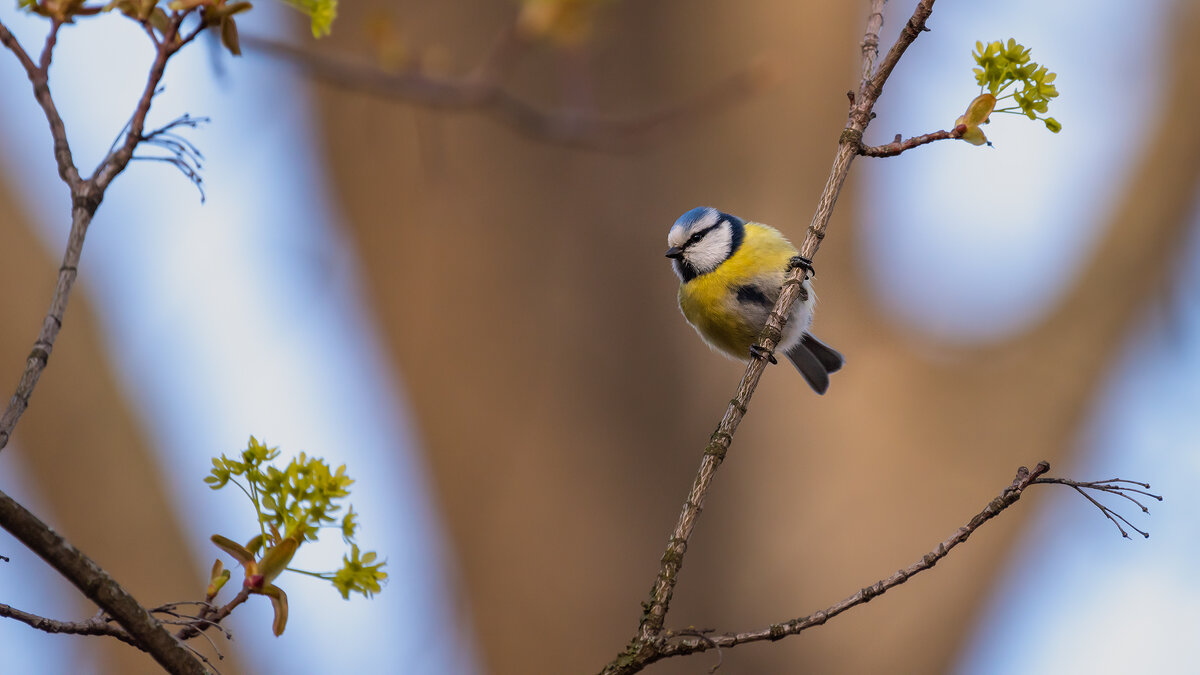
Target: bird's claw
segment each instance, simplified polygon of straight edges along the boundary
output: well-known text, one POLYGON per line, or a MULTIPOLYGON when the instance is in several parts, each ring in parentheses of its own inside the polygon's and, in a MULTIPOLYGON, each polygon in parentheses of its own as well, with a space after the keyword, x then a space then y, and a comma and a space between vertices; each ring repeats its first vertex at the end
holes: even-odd
POLYGON ((758 359, 765 360, 772 364, 777 364, 778 362, 776 358, 772 352, 756 344, 750 347, 750 352, 753 357, 758 359))
POLYGON ((796 255, 789 260, 789 268, 792 269, 798 268, 803 269, 808 273, 808 276, 815 276, 815 269, 812 260, 804 256, 796 255))

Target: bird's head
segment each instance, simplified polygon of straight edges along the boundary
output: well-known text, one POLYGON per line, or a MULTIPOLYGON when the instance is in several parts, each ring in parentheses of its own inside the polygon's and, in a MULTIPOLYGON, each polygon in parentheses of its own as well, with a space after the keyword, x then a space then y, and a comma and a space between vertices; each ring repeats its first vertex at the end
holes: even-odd
POLYGON ((683 214, 669 230, 667 257, 672 259, 675 271, 682 281, 687 282, 696 277, 713 271, 738 249, 744 236, 744 224, 742 220, 711 207, 697 207, 683 214))

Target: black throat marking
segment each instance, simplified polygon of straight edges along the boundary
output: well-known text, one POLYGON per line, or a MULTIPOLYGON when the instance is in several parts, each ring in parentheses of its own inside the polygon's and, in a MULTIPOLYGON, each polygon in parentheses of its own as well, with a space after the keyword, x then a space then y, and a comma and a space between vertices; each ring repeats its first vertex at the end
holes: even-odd
MULTIPOLYGON (((717 223, 701 231, 701 234, 706 234, 715 229, 725 222, 730 223, 731 235, 731 243, 729 253, 724 260, 727 260, 735 254, 742 244, 745 236, 745 222, 736 217, 725 213, 720 213, 720 218, 717 223)), ((683 257, 673 260, 674 267, 684 283, 689 282, 701 275, 700 271, 683 257)), ((686 250, 689 244, 685 244, 682 248, 686 250)))

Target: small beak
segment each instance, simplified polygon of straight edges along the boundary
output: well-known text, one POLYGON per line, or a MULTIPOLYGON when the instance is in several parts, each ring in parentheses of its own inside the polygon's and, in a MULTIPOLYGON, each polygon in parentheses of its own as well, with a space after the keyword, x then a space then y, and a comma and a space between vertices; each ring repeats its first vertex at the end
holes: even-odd
POLYGON ((666 258, 679 259, 683 256, 683 248, 675 246, 668 249, 665 254, 666 258))

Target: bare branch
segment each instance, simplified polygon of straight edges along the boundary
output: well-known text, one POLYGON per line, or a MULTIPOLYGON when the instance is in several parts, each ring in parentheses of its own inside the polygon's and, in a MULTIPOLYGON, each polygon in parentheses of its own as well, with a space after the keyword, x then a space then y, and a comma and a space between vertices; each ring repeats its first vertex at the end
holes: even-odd
POLYGON ((151 654, 168 672, 201 675, 205 672, 203 665, 196 659, 151 615, 119 584, 94 562, 5 493, 0 492, 0 521, 6 530, 41 557, 116 621, 140 647, 151 654))
POLYGON ((575 111, 548 111, 540 109, 512 94, 497 81, 514 48, 509 44, 499 44, 492 55, 474 74, 463 79, 436 76, 414 69, 396 73, 386 72, 374 66, 316 54, 308 50, 254 36, 242 36, 243 47, 256 49, 298 65, 308 74, 333 86, 432 108, 488 115, 525 136, 540 141, 588 150, 627 151, 635 148, 653 134, 724 111, 747 96, 763 89, 770 79, 769 70, 764 63, 751 64, 695 96, 651 112, 622 118, 588 114, 575 111))
POLYGON ((110 636, 140 649, 143 648, 126 631, 119 626, 107 622, 98 617, 94 617, 85 621, 67 622, 50 619, 22 611, 4 604, 0 604, 0 617, 11 618, 44 632, 56 634, 93 635, 110 636))
MULTIPOLYGON (((1160 496, 1147 493, 1120 484, 1140 485, 1149 488, 1147 484, 1121 479, 1091 482, 1081 482, 1068 479, 1042 477, 1050 468, 1048 462, 1042 461, 1031 471, 1025 467, 1020 467, 1011 483, 979 513, 916 562, 888 577, 881 579, 836 603, 812 614, 752 631, 713 635, 711 630, 699 631, 691 628, 677 631, 666 631, 655 637, 654 651, 649 657, 626 664, 608 665, 605 674, 633 673, 658 660, 716 649, 720 650, 747 643, 778 640, 817 626, 856 606, 867 603, 918 574, 931 568, 987 522, 1017 502, 1028 487, 1037 484, 1058 484, 1070 486, 1081 493, 1115 523, 1114 516, 1129 525, 1127 520, 1119 514, 1101 505, 1083 491, 1088 489, 1121 494, 1125 491, 1134 491, 1161 500, 1160 496)), ((1133 502, 1147 512, 1147 508, 1131 498, 1133 502)), ((1122 529, 1122 536, 1129 537, 1122 529)))
POLYGON ((7 446, 13 430, 29 404, 29 400, 46 366, 62 324, 70 294, 78 274, 78 267, 87 230, 99 201, 85 197, 95 194, 89 183, 83 182, 72 210, 72 223, 50 307, 45 317, 40 331, 26 362, 26 366, 8 405, 0 416, 0 450, 7 446))
POLYGON ((243 587, 239 593, 228 603, 218 609, 214 610, 209 606, 204 607, 194 621, 179 630, 175 636, 177 640, 184 641, 202 633, 210 627, 218 625, 220 621, 229 616, 235 608, 247 601, 250 594, 250 588, 243 587))
POLYGON ((959 139, 966 130, 965 125, 960 125, 949 131, 941 130, 903 140, 901 135, 897 134, 893 142, 888 144, 877 146, 861 146, 858 154, 871 157, 889 157, 898 155, 913 148, 940 140, 959 139))
POLYGON ((908 580, 914 575, 930 569, 953 549, 964 542, 984 524, 1017 502, 1027 487, 1038 482, 1038 478, 1049 470, 1049 463, 1042 461, 1031 471, 1025 467, 1020 467, 1011 483, 980 512, 948 538, 940 543, 916 562, 888 577, 881 579, 839 602, 807 616, 772 625, 760 630, 707 636, 702 640, 690 637, 684 632, 669 632, 665 635, 661 658, 705 651, 714 648, 728 648, 751 642, 774 641, 823 624, 832 618, 858 605, 866 603, 908 580))
MULTIPOLYGON (((50 123, 60 174, 70 187, 73 204, 71 229, 51 304, 13 396, 0 418, 0 451, 7 446, 16 425, 28 406, 30 398, 47 364, 62 324, 69 296, 78 274, 78 266, 87 230, 109 184, 128 164, 136 147, 147 139, 143 134, 145 121, 153 97, 157 92, 169 58, 198 34, 199 28, 181 40, 176 36, 185 14, 176 12, 171 18, 168 30, 158 47, 142 95, 128 124, 124 142, 105 156, 92 179, 81 180, 72 161, 63 123, 50 96, 46 71, 34 65, 7 28, 0 24, 0 39, 25 65, 35 93, 50 123)), ((58 27, 55 23, 48 37, 42 60, 48 67, 58 27)), ((166 159, 198 183, 198 176, 189 175, 190 166, 166 159)), ((151 140, 173 127, 169 125, 149 135, 151 140)))
POLYGON ((878 56, 879 44, 879 35, 884 21, 883 10, 887 0, 871 0, 866 31, 861 43, 862 55, 862 72, 859 89, 864 90, 873 72, 875 62, 878 56))
POLYGON ((1150 484, 1122 479, 1112 479, 1104 481, 1083 482, 1060 478, 1044 478, 1034 481, 1038 483, 1067 485, 1072 488, 1100 510, 1117 528, 1124 538, 1131 538, 1121 525, 1121 521, 1145 538, 1149 538, 1149 533, 1135 526, 1127 519, 1119 513, 1103 504, 1085 491, 1092 490, 1120 496, 1139 507, 1143 513, 1149 513, 1149 508, 1130 493, 1143 495, 1161 502, 1164 497, 1145 491, 1150 488, 1150 484), (1129 487, 1134 484, 1146 490, 1129 487))
MULTIPOLYGON (((863 105, 863 115, 868 115, 881 93, 884 85, 903 54, 921 32, 927 31, 926 22, 931 14, 934 0, 921 0, 883 61, 879 63, 874 75, 869 81, 864 82, 859 91, 860 105, 863 105)), ((865 120, 862 126, 866 127, 865 120)))
MULTIPOLYGON (((777 302, 757 343, 761 357, 751 359, 735 394, 703 454, 701 465, 661 561, 659 572, 631 650, 654 649, 653 638, 661 631, 688 542, 717 469, 723 460, 771 355, 782 335, 783 325, 811 268, 796 265, 786 278, 777 302)), ((817 251, 852 161, 858 154, 863 133, 871 118, 871 112, 885 81, 901 55, 922 30, 932 8, 933 0, 922 0, 875 75, 861 86, 850 111, 849 121, 842 134, 834 164, 801 248, 801 256, 811 260, 817 251)), ((880 27, 879 16, 872 12, 864 42, 869 42, 872 30, 877 33, 880 27)), ((873 58, 871 50, 864 50, 864 61, 873 58)))
POLYGON ((123 143, 116 149, 108 153, 100 163, 90 181, 102 196, 112 180, 124 170, 133 156, 134 150, 144 139, 143 134, 146 120, 153 98, 158 91, 168 60, 180 49, 194 39, 202 28, 196 30, 184 37, 179 37, 179 31, 186 14, 176 10, 170 17, 167 29, 157 46, 155 59, 151 66, 144 89, 127 126, 128 130, 123 143))

